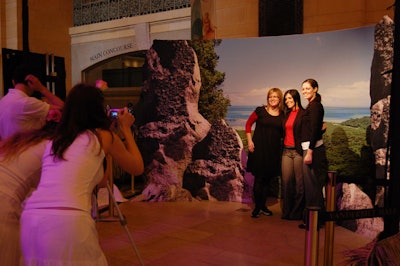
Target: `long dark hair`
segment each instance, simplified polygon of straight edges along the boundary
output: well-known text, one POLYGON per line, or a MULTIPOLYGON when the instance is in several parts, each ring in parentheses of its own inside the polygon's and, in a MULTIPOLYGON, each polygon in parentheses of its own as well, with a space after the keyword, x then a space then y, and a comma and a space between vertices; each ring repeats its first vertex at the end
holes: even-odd
POLYGON ((289 89, 284 93, 283 100, 285 114, 286 113, 290 112, 290 110, 287 106, 285 102, 285 98, 287 94, 290 94, 294 101, 296 107, 296 105, 301 109, 305 109, 302 107, 300 93, 295 89, 289 89))
POLYGON ((83 83, 79 83, 73 87, 67 96, 59 125, 55 136, 53 140, 52 153, 57 157, 63 159, 63 155, 66 150, 73 142, 77 136, 87 130, 91 131, 98 137, 96 130, 98 128, 106 130, 110 130, 111 121, 106 112, 104 106, 104 97, 100 89, 91 85, 83 83))

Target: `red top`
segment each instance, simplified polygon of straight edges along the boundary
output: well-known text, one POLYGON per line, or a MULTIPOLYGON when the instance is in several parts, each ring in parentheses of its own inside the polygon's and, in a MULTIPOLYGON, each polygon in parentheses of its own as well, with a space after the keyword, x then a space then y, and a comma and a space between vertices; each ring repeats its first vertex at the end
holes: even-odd
POLYGON ((284 146, 294 147, 295 146, 295 142, 293 130, 293 125, 296 117, 298 113, 299 109, 295 110, 293 110, 291 111, 287 120, 285 124, 285 131, 284 146))
POLYGON ((246 133, 251 133, 251 129, 253 124, 258 118, 257 114, 254 112, 252 112, 248 119, 246 123, 245 128, 246 133))

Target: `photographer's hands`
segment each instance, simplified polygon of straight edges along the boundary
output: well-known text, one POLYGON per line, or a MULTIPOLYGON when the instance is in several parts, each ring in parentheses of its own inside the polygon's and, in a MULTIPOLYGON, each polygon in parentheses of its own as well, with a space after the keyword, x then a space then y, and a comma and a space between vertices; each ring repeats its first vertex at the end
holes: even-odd
POLYGON ((125 108, 119 110, 118 117, 118 122, 117 120, 118 127, 121 132, 124 136, 126 139, 126 134, 132 135, 131 128, 135 120, 135 117, 129 112, 127 107, 123 107, 125 108))
MULTIPOLYGON (((142 157, 139 149, 135 141, 131 128, 135 120, 135 118, 132 113, 131 114, 126 106, 125 108, 118 110, 118 114, 117 118, 113 122, 112 127, 116 127, 117 132, 111 132, 116 138, 109 147, 107 144, 104 145, 105 152, 110 154, 121 168, 133 175, 139 175, 143 173, 144 169, 144 165, 142 157), (123 141, 120 140, 121 136, 123 141)), ((107 143, 105 139, 109 136, 105 134, 103 143, 107 143)))

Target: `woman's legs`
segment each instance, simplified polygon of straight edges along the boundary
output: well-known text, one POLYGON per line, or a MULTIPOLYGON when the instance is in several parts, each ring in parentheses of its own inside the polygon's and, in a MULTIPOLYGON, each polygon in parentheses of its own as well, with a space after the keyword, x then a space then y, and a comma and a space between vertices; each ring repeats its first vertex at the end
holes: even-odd
POLYGON ((263 214, 268 215, 272 215, 272 212, 265 207, 268 194, 268 190, 269 178, 262 176, 255 176, 254 180, 254 184, 253 191, 255 207, 252 213, 252 217, 257 218, 260 213, 261 210, 263 214))
POLYGON ((292 210, 293 203, 294 181, 294 174, 295 176, 294 167, 294 159, 292 151, 288 149, 284 149, 282 157, 282 194, 283 198, 282 211, 282 219, 290 219, 290 215, 292 210))
POLYGON ((304 185, 303 164, 303 159, 301 155, 296 152, 295 153, 293 160, 293 165, 295 181, 295 195, 293 201, 292 210, 290 215, 290 219, 297 220, 301 220, 303 215, 304 207, 304 185))
POLYGON ((297 153, 295 149, 285 149, 283 153, 282 160, 282 190, 283 196, 282 215, 282 219, 301 220, 304 208, 304 191, 303 168, 303 161, 302 156, 297 153))
MULTIPOLYGON (((324 201, 322 189, 326 183, 327 177, 327 162, 325 150, 325 146, 323 145, 318 147, 313 150, 313 162, 309 165, 303 164, 304 183, 305 193, 305 205, 306 207, 310 206, 319 207, 324 211, 324 201)), ((304 151, 303 157, 305 155, 307 151, 304 151)))

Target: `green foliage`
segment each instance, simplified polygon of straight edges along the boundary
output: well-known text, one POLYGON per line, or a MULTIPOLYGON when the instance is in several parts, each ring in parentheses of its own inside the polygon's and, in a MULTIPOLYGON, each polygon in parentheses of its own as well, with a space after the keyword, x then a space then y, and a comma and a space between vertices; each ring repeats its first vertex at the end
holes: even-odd
POLYGON ((230 100, 224 96, 223 91, 219 86, 222 84, 225 78, 225 73, 218 72, 215 68, 219 58, 215 51, 214 47, 220 44, 222 40, 200 40, 198 41, 188 41, 189 45, 193 48, 197 55, 199 64, 202 83, 199 100, 199 112, 211 123, 220 119, 225 119, 227 112, 228 106, 230 106, 230 100))
POLYGON ((341 125, 348 126, 352 127, 359 128, 367 129, 368 126, 370 126, 370 117, 367 116, 359 118, 353 119, 352 119, 342 122, 341 125))
POLYGON ((364 158, 372 158, 371 150, 366 139, 367 133, 367 129, 370 124, 369 117, 362 117, 364 118, 352 119, 343 122, 339 124, 335 123, 327 123, 327 130, 324 136, 324 141, 326 148, 329 165, 329 170, 334 171, 338 171, 338 174, 343 177, 349 178, 355 182, 364 182, 369 176, 373 174, 373 162, 364 158))
POLYGON ((349 123, 350 119, 346 121, 339 124, 335 123, 327 122, 327 128, 326 132, 323 137, 324 137, 324 143, 327 145, 331 145, 340 146, 345 145, 351 149, 354 153, 360 154, 361 147, 367 144, 366 139, 366 127, 362 126, 358 126, 360 121, 357 121, 353 124, 349 123))

